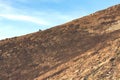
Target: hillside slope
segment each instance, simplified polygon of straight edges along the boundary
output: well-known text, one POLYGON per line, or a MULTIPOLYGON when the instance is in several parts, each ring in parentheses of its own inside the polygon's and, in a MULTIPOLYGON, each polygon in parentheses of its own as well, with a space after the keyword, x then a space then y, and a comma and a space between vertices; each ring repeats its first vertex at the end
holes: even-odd
POLYGON ((120 66, 119 62, 120 58, 120 11, 120 5, 116 5, 114 6, 109 8, 89 15, 58 26, 53 27, 53 28, 42 31, 37 32, 23 36, 2 40, 0 42, 0 80, 47 80, 45 79, 52 80, 102 80, 100 79, 107 80, 116 80, 120 79, 120 66))

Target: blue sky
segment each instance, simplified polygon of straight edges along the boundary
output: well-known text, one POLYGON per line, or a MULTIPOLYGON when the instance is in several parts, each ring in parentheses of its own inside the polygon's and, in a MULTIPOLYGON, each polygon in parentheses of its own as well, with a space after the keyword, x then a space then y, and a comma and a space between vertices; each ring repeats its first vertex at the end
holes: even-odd
POLYGON ((104 9, 113 5, 119 4, 120 2, 120 0, 0 0, 0 39, 2 39, 11 37, 18 36, 34 32, 39 30, 40 29, 44 30, 57 25, 62 24, 66 22, 70 21, 74 19, 79 18, 81 17, 97 11, 103 9, 104 9))

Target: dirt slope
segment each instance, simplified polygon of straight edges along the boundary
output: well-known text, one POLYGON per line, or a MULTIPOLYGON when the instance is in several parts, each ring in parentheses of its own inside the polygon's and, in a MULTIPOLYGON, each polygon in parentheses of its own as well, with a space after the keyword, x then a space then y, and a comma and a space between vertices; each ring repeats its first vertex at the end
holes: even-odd
POLYGON ((30 34, 24 36, 11 38, 9 39, 1 40, 0 43, 0 80, 54 80, 119 80, 120 78, 120 63, 119 65, 120 53, 120 5, 116 5, 106 9, 89 15, 58 26, 56 26, 50 29, 43 31, 41 31, 30 34))

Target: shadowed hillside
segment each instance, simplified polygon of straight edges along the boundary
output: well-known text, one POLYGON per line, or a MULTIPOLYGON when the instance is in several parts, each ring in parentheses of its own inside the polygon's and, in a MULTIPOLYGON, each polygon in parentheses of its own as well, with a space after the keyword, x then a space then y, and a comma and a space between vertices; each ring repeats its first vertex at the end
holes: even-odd
POLYGON ((120 57, 120 5, 116 5, 109 8, 89 15, 72 21, 46 30, 33 33, 19 37, 10 38, 10 39, 1 40, 0 43, 0 80, 54 80, 119 80, 120 78, 120 63, 119 65, 120 57))

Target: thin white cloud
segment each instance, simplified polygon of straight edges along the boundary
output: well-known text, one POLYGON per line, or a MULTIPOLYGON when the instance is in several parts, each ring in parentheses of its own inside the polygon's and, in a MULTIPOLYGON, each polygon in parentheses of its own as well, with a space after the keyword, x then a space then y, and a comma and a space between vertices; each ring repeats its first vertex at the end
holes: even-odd
POLYGON ((31 22, 42 25, 49 25, 49 22, 45 21, 46 20, 39 19, 35 17, 25 15, 21 15, 9 14, 0 14, 0 17, 12 20, 17 20, 24 21, 31 22))
MULTIPOLYGON (((11 5, 13 3, 9 3, 9 0, 6 1, 6 2, 2 0, 0 2, 1 3, 0 6, 0 12, 1 10, 0 15, 0 21, 2 18, 6 19, 13 20, 17 21, 15 20, 19 21, 32 22, 34 24, 43 25, 50 26, 54 26, 52 25, 56 23, 51 21, 55 21, 58 17, 61 18, 58 16, 62 16, 60 15, 59 15, 53 12, 45 11, 46 12, 42 11, 38 13, 40 14, 36 15, 34 10, 33 12, 32 10, 32 12, 33 13, 29 14, 31 11, 28 10, 27 12, 23 12, 27 10, 24 9, 16 8, 11 5), (48 13, 50 13, 52 14, 48 16, 48 13), (54 16, 55 17, 56 15, 56 18, 54 18, 53 19, 53 14, 54 16)), ((23 1, 19 0, 13 0, 16 1, 27 2, 27 0, 21 0, 23 1)))
MULTIPOLYGON (((20 21, 18 20, 23 21, 30 22, 41 25, 49 25, 49 22, 46 21, 37 17, 32 16, 28 15, 27 16, 28 12, 25 16, 23 10, 18 8, 16 8, 10 5, 9 1, 7 2, 6 2, 2 0, 0 2, 1 3, 0 6, 0 12, 1 10, 0 15, 0 19, 3 18, 11 20, 16 20, 20 21)), ((27 0, 23 0, 21 1, 25 1, 27 0)), ((16 0, 16 1, 17 1, 18 0, 16 0)))
MULTIPOLYGON (((23 21, 30 22, 41 25, 46 25, 50 27, 50 26, 54 26, 58 24, 64 23, 64 22, 72 20, 74 18, 76 18, 76 14, 75 12, 77 11, 74 11, 66 13, 62 13, 58 11, 54 10, 51 10, 47 9, 49 10, 44 10, 44 9, 39 12, 39 10, 37 15, 36 12, 37 11, 31 11, 31 9, 28 9, 28 7, 24 9, 21 9, 16 7, 16 8, 12 5, 14 2, 15 1, 28 2, 33 0, 13 0, 13 2, 10 2, 10 0, 6 0, 6 2, 3 0, 1 0, 0 3, 1 3, 0 6, 0 12, 1 10, 0 14, 0 18, 6 18, 4 19, 23 21), (72 13, 74 12, 75 14, 72 13)), ((55 2, 64 1, 66 0, 40 0, 37 2, 44 1, 48 2, 50 1, 55 2)))
MULTIPOLYGON (((21 3, 19 2, 24 3, 30 3, 34 0, 12 0, 14 1, 8 0, 0 0, 0 22, 1 20, 0 29, 0 33, 1 31, 0 36, 1 36, 0 39, 2 39, 8 37, 18 36, 19 35, 26 34, 33 31, 33 29, 29 27, 31 26, 31 27, 35 27, 34 32, 36 28, 37 29, 41 29, 39 28, 43 29, 43 30, 51 27, 54 26, 64 23, 73 19, 73 18, 77 18, 77 16, 81 15, 81 13, 76 15, 77 12, 75 12, 80 10, 72 10, 72 12, 61 12, 58 10, 53 10, 52 8, 52 10, 48 8, 49 9, 44 9, 43 7, 43 9, 38 11, 38 9, 36 12, 36 9, 32 9, 27 6, 23 6, 13 7, 15 6, 14 3, 21 3), (22 22, 27 24, 20 26, 25 30, 18 28, 21 27, 18 25, 23 23, 22 22), (18 24, 17 25, 12 22, 11 23, 11 19, 13 21, 18 21, 16 22, 20 24, 18 24), (34 25, 39 25, 37 26, 33 26, 34 25), (7 18, 8 23, 6 21, 7 18), (9 31, 13 31, 12 33, 9 31), (8 25, 10 25, 8 27, 7 24, 8 25), (20 23, 19 22, 20 20, 20 23), (30 26, 29 25, 30 23, 30 26), (10 26, 12 26, 10 27, 9 27, 10 26)), ((65 0, 38 0, 38 2, 43 2, 41 1, 48 2, 60 2, 65 0)))

